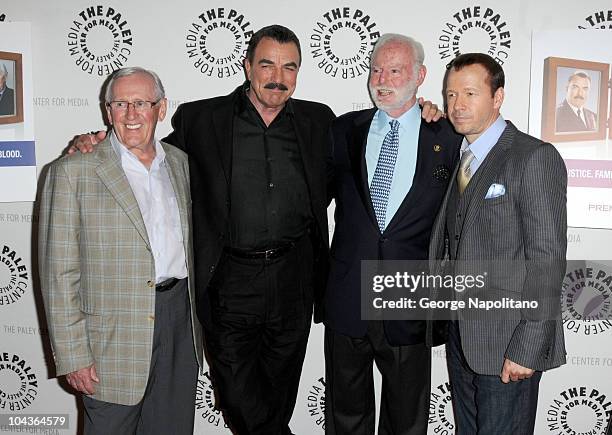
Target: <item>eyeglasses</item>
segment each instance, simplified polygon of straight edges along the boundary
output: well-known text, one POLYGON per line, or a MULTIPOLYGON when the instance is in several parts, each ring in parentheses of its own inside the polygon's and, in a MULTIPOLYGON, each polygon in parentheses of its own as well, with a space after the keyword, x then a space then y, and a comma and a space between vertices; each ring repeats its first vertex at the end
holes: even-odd
POLYGON ((105 105, 113 110, 120 112, 127 111, 130 105, 131 105, 136 112, 145 112, 151 110, 154 106, 158 104, 160 100, 154 102, 150 101, 137 100, 132 102, 124 101, 111 101, 105 105))

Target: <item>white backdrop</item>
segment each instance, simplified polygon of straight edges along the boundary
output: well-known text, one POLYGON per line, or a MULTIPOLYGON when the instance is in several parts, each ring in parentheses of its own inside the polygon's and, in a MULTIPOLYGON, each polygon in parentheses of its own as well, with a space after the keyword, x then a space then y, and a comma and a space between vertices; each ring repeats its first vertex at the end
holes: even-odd
MULTIPOLYGON (((379 33, 397 32, 411 35, 424 43, 428 76, 419 93, 441 104, 441 84, 445 66, 457 51, 488 51, 504 65, 507 81, 503 115, 525 132, 529 128, 531 36, 533 31, 612 28, 612 16, 609 1, 591 0, 587 2, 540 0, 470 2, 446 0, 426 3, 354 0, 345 2, 317 0, 306 2, 272 0, 260 3, 235 0, 187 1, 180 2, 110 1, 95 3, 78 0, 46 2, 23 0, 0 4, 0 21, 31 23, 33 92, 28 96, 34 106, 36 151, 38 170, 58 156, 75 134, 103 128, 98 95, 106 74, 121 66, 138 65, 157 71, 165 84, 170 104, 170 116, 182 101, 227 94, 244 79, 239 64, 250 33, 268 24, 281 23, 294 30, 302 42, 303 61, 295 97, 326 102, 338 114, 371 106, 366 92, 367 56, 379 33)), ((71 430, 30 433, 76 433, 77 411, 75 397, 64 390, 52 376, 45 326, 37 283, 33 232, 37 219, 35 205, 25 202, 0 204, 0 296, 11 284, 8 268, 16 264, 25 266, 27 289, 19 299, 0 303, 0 413, 69 413, 71 430), (17 394, 24 385, 30 396, 17 394)), ((536 434, 601 433, 612 410, 612 324, 608 321, 589 322, 565 316, 568 365, 545 374, 541 386, 536 434)), ((299 434, 323 434, 324 379, 321 325, 313 327, 292 427, 299 434)), ((454 434, 443 348, 434 349, 430 434, 454 434)), ((569 259, 608 260, 612 231, 570 227, 568 233, 569 259)), ((215 412, 207 373, 200 379, 196 401, 196 433, 227 434, 222 418, 215 412)), ((170 130, 169 116, 157 129, 161 138, 170 130)), ((19 433, 7 427, 0 426, 0 433, 19 433)), ((4 182, 0 189, 15 188, 4 182)))

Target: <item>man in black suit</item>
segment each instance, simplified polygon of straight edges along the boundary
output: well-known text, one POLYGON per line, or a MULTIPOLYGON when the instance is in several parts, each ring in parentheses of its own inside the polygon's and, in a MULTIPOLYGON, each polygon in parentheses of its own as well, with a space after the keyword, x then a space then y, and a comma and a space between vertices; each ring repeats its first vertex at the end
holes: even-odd
MULTIPOLYGON (((422 44, 404 35, 387 34, 379 39, 372 54, 369 81, 370 94, 377 108, 348 113, 335 120, 332 126, 333 158, 330 165, 334 175, 330 191, 336 202, 334 236, 331 249, 330 273, 325 299, 326 415, 326 434, 374 435, 375 408, 372 366, 374 361, 383 376, 379 434, 426 434, 430 391, 431 355, 426 343, 431 325, 426 321, 366 320, 361 318, 360 292, 361 260, 427 260, 431 229, 458 155, 460 138, 445 119, 430 123, 421 122, 421 110, 414 95, 426 76, 422 44)), ((433 334, 441 345, 443 337, 433 334)))
POLYGON ((0 64, 0 116, 9 115, 15 115, 15 110, 14 91, 6 85, 6 81, 8 76, 8 72, 6 67, 4 64, 0 64))
POLYGON ((585 107, 589 95, 591 84, 591 80, 587 73, 583 71, 575 71, 568 79, 566 90, 566 97, 556 110, 556 132, 574 132, 593 131, 597 130, 597 114, 585 107))

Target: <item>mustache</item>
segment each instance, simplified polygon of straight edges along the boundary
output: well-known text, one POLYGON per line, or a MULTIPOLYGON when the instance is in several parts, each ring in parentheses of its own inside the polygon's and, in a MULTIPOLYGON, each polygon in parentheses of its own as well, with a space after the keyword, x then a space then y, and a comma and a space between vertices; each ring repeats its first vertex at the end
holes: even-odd
POLYGON ((266 89, 277 89, 282 91, 286 91, 289 89, 288 88, 285 84, 278 82, 271 82, 264 85, 265 90, 266 89))

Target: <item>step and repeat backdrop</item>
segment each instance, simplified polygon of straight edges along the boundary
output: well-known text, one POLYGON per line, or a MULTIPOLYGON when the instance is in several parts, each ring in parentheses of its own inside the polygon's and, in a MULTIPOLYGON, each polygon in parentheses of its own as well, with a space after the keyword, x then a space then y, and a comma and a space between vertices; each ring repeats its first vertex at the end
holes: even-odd
MULTIPOLYGON (((67 429, 14 429, 2 423, 0 433, 77 433, 80 416, 75 396, 55 379, 37 276, 36 245, 37 219, 36 191, 41 171, 64 150, 74 135, 104 128, 100 100, 101 85, 109 73, 121 67, 136 65, 155 70, 165 84, 171 116, 181 102, 229 93, 244 80, 242 61, 248 40, 256 29, 276 22, 292 28, 301 40, 303 58, 295 97, 326 102, 337 114, 371 107, 366 85, 371 47, 383 32, 408 33, 425 45, 427 76, 419 94, 442 105, 442 80, 446 65, 458 52, 479 51, 491 54, 506 69, 507 85, 502 114, 521 129, 554 143, 560 150, 570 170, 568 258, 583 261, 567 274, 564 322, 568 355, 568 365, 545 374, 541 385, 536 434, 602 434, 612 412, 612 323, 610 319, 612 222, 612 162, 609 122, 609 66, 612 62, 612 12, 609 1, 460 1, 442 0, 434 3, 385 1, 313 1, 305 2, 272 0, 260 3, 232 0, 166 2, 65 0, 61 2, 20 1, 0 3, 0 62, 8 71, 8 87, 15 90, 14 105, 0 113, 0 414, 67 414, 67 429), (560 131, 554 124, 554 109, 563 100, 567 78, 574 70, 586 70, 594 78, 586 108, 597 114, 596 134, 560 131)), ((319 325, 313 327, 291 429, 300 434, 324 433, 324 399, 323 328, 319 325)), ((454 428, 443 346, 433 350, 433 374, 430 413, 430 434, 454 434, 454 428)), ((196 397, 196 433, 230 434, 214 405, 214 394, 206 368, 199 379, 196 397)), ((157 127, 160 138, 170 131, 169 117, 157 127)), ((334 231, 331 205, 329 233, 334 231)))

